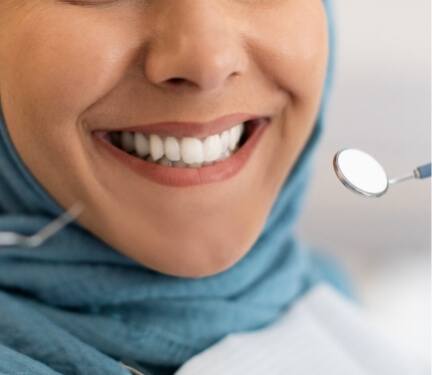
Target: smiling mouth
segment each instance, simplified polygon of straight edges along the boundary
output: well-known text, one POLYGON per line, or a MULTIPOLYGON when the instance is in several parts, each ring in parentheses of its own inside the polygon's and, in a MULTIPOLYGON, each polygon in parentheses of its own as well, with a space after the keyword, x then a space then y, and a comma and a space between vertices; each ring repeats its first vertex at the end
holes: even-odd
POLYGON ((181 124, 175 127, 168 123, 140 126, 126 129, 98 130, 92 132, 95 148, 112 169, 118 166, 125 166, 136 174, 159 184, 179 188, 225 181, 233 177, 245 167, 264 134, 272 122, 271 117, 255 117, 235 115, 237 120, 228 125, 228 120, 210 123, 207 128, 197 123, 189 123, 181 124), (243 122, 239 122, 239 117, 243 117, 243 122), (207 129, 213 129, 210 134, 207 129), (177 138, 172 135, 176 132, 177 138))
POLYGON ((205 137, 198 138, 192 137, 177 137, 152 133, 148 134, 138 131, 107 131, 102 134, 103 139, 118 149, 136 158, 144 160, 151 163, 174 168, 199 168, 216 164, 230 157, 241 149, 254 132, 265 121, 265 117, 241 122, 222 132, 205 137))

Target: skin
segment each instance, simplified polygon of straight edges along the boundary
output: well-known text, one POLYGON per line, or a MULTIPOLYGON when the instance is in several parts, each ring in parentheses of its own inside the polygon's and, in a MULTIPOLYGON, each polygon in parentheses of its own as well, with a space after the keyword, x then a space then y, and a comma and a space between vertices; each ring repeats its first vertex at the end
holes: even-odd
POLYGON ((11 138, 23 161, 46 190, 66 209, 79 199, 86 208, 78 220, 80 224, 120 252, 151 269, 170 275, 195 278, 213 275, 230 268, 248 252, 258 238, 283 183, 304 147, 314 125, 322 92, 328 55, 327 22, 322 0, 98 0, 76 3, 57 0, 1 0, 0 5, 0 99, 11 138), (209 121, 232 112, 243 112, 272 115, 272 122, 245 167, 235 176, 222 182, 178 188, 161 185, 137 175, 119 163, 110 163, 95 150, 90 131, 117 124, 131 125, 163 121, 209 121))

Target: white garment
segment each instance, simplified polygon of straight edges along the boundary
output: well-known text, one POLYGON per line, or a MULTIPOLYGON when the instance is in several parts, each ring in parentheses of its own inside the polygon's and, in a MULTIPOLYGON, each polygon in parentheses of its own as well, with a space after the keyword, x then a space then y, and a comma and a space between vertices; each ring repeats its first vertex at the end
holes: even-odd
POLYGON ((230 334, 214 345, 190 359, 179 368, 175 375, 325 375, 423 375, 430 374, 430 364, 427 359, 416 358, 398 346, 371 324, 361 309, 345 298, 337 291, 327 284, 318 284, 291 308, 280 319, 263 329, 254 331, 230 334))

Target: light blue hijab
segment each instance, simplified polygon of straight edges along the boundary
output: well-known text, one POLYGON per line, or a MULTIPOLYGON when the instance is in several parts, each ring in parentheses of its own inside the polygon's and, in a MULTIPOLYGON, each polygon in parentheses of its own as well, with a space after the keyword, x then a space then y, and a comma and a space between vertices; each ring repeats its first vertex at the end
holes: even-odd
MULTIPOLYGON (((294 234, 294 225, 299 214, 311 172, 312 156, 322 132, 324 114, 332 69, 332 56, 320 113, 311 137, 275 201, 265 227, 253 247, 238 263, 226 271, 210 277, 193 279, 168 276, 146 268, 121 254, 75 223, 70 225, 37 249, 0 248, 0 373, 43 375, 63 374, 86 375, 118 375, 128 373, 117 361, 135 361, 135 365, 156 375, 171 374, 187 360, 230 333, 262 328, 276 320, 300 297, 317 282, 329 282, 346 295, 351 296, 351 287, 344 275, 335 264, 298 241, 294 234)), ((14 231, 30 234, 42 227, 63 211, 36 180, 22 162, 9 137, 4 114, 0 112, 0 231, 14 231)))

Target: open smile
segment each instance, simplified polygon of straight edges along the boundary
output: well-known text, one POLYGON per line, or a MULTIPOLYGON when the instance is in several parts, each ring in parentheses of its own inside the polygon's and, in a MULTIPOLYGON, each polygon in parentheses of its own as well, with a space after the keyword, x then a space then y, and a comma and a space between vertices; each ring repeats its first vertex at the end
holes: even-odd
POLYGON ((269 126, 270 116, 254 116, 242 114, 235 114, 226 116, 208 124, 190 123, 160 123, 126 128, 97 130, 92 133, 98 148, 107 157, 114 158, 124 164, 135 172, 160 184, 181 187, 222 181, 235 175, 246 163, 264 132, 269 126))

